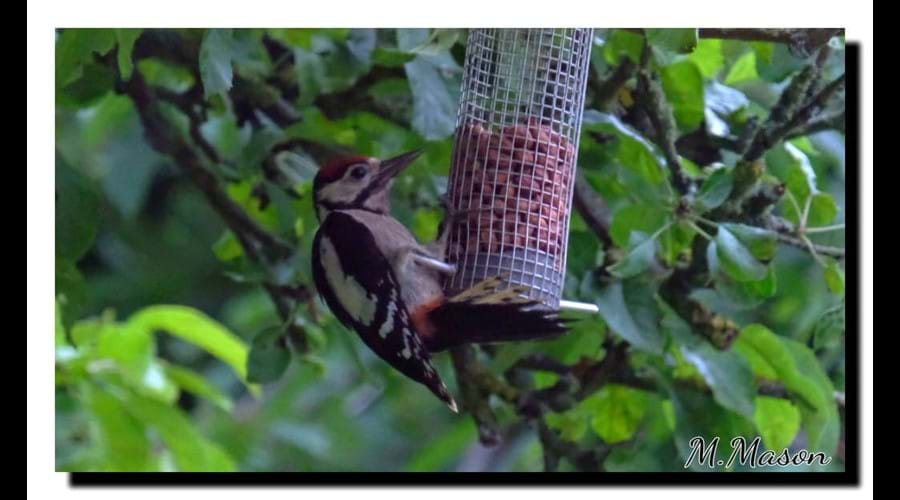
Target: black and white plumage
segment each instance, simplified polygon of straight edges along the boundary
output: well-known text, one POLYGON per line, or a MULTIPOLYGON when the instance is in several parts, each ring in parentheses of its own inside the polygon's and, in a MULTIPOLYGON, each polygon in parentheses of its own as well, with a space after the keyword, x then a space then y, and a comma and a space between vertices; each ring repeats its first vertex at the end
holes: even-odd
POLYGON ((429 246, 420 245, 409 231, 390 215, 389 194, 392 179, 419 155, 414 151, 388 160, 355 156, 342 158, 321 168, 314 182, 316 212, 321 223, 315 237, 312 259, 313 274, 317 289, 337 318, 347 327, 355 331, 369 348, 403 374, 424 385, 457 412, 456 404, 431 362, 431 353, 466 343, 543 337, 566 332, 565 321, 555 312, 540 308, 536 301, 521 297, 523 289, 503 288, 500 278, 488 279, 453 297, 444 297, 443 282, 455 269, 444 261, 447 231, 429 246))
POLYGON ((423 384, 456 411, 456 404, 430 361, 430 354, 417 334, 407 307, 401 296, 399 284, 390 264, 378 247, 370 229, 347 212, 334 211, 326 217, 315 237, 313 251, 313 275, 318 289, 331 310, 342 323, 357 332, 365 344, 380 357, 407 376, 423 384))

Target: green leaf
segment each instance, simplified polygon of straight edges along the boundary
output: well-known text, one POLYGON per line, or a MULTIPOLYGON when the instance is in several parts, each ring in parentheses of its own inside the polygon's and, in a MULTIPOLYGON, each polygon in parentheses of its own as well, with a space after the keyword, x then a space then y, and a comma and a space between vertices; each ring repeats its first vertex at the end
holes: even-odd
POLYGON ((716 276, 716 289, 721 295, 739 309, 744 310, 748 310, 758 306, 764 302, 764 300, 774 296, 777 290, 777 273, 773 267, 769 266, 767 276, 763 279, 758 281, 742 282, 736 281, 721 273, 716 276))
POLYGON ((256 383, 268 383, 278 380, 284 372, 290 361, 290 353, 282 341, 283 329, 279 327, 273 327, 261 331, 254 339, 247 362, 247 376, 249 381, 256 383))
POLYGON ((813 348, 817 350, 828 349, 834 349, 840 346, 844 340, 845 328, 845 312, 844 303, 843 302, 826 311, 818 320, 813 328, 813 348))
POLYGON ((419 449, 409 460, 405 470, 412 472, 432 472, 442 470, 446 466, 453 463, 461 453, 477 439, 477 429, 471 421, 460 420, 449 429, 444 431, 419 449))
MULTIPOLYGON (((166 376, 163 368, 155 357, 156 345, 150 332, 141 331, 114 324, 110 321, 106 325, 100 324, 96 332, 99 336, 96 351, 97 357, 115 361, 116 369, 130 388, 150 397, 172 404, 178 396, 178 389, 166 376)), ((79 338, 78 345, 84 345, 84 340, 79 338)), ((80 330, 79 337, 85 336, 80 330)))
POLYGON ((372 60, 375 65, 387 67, 399 67, 415 59, 418 54, 393 48, 378 47, 373 51, 372 60))
POLYGON ((698 208, 705 212, 716 208, 726 201, 732 190, 734 181, 731 169, 721 168, 714 171, 702 184, 697 194, 695 203, 698 208))
POLYGON ((768 270, 767 266, 759 262, 747 247, 727 228, 720 225, 715 239, 716 249, 716 254, 724 271, 732 278, 740 282, 761 280, 767 276, 768 270))
POLYGON ((118 44, 117 55, 117 62, 122 79, 126 81, 130 79, 133 69, 132 53, 134 45, 144 29, 132 29, 115 29, 118 44))
POLYGON ((696 64, 705 78, 710 79, 715 78, 724 66, 725 62, 724 56, 722 52, 722 41, 718 39, 700 39, 695 50, 690 54, 689 59, 696 64))
POLYGON ((764 361, 766 368, 757 373, 775 374, 778 380, 782 381, 787 389, 800 397, 803 402, 813 408, 822 408, 826 406, 830 395, 826 396, 818 386, 816 381, 802 373, 798 368, 791 351, 786 344, 786 340, 779 337, 763 325, 753 324, 743 328, 734 346, 740 351, 752 351, 758 360, 764 361))
POLYGON ((201 348, 230 366, 239 376, 242 381, 247 381, 246 365, 247 355, 247 348, 242 340, 218 322, 199 311, 185 306, 169 305, 158 305, 145 308, 131 316, 125 325, 128 329, 149 334, 158 330, 164 331, 201 348))
POLYGON ((168 378, 180 388, 197 396, 206 399, 226 412, 230 412, 233 408, 233 404, 230 398, 218 388, 200 375, 192 370, 172 364, 165 364, 165 373, 168 378))
POLYGON ((663 89, 672 107, 679 128, 684 131, 694 130, 704 120, 705 107, 703 77, 698 67, 691 60, 685 60, 662 68, 660 72, 663 89))
POLYGON ((69 261, 61 258, 57 258, 55 273, 55 295, 61 314, 61 320, 66 328, 71 327, 80 314, 81 310, 87 301, 87 288, 84 278, 75 265, 69 261))
POLYGON ((307 28, 270 28, 266 30, 268 34, 292 47, 299 47, 307 49, 312 48, 312 44, 313 36, 323 30, 307 28))
POLYGON ((353 29, 346 32, 345 39, 338 39, 324 33, 317 33, 312 36, 310 46, 298 46, 294 52, 295 68, 300 88, 299 104, 303 106, 311 104, 318 95, 334 93, 351 88, 357 80, 371 69, 373 51, 375 47, 375 33, 373 29, 353 29))
POLYGON ((375 28, 355 28, 349 30, 338 54, 339 58, 337 61, 345 64, 341 64, 349 68, 348 73, 354 73, 353 79, 367 72, 371 69, 371 62, 372 54, 375 48, 377 35, 375 28), (344 57, 345 55, 353 57, 344 57))
MULTIPOLYGON (((582 408, 582 406, 579 406, 574 409, 565 412, 557 413, 548 413, 543 416, 549 428, 556 430, 564 440, 575 442, 581 441, 584 437, 587 431, 590 417, 582 408)), ((581 402, 582 405, 586 402, 581 402)))
POLYGON ((55 318, 54 341, 54 346, 57 347, 68 345, 68 341, 66 335, 66 330, 63 324, 62 314, 58 300, 54 300, 54 304, 55 308, 54 313, 55 318))
MULTIPOLYGON (((696 389, 673 383, 660 373, 660 382, 669 392, 675 417, 674 443, 683 461, 691 455, 690 440, 698 436, 704 438, 706 443, 710 443, 714 438, 720 439, 717 456, 721 458, 728 457, 732 451, 730 444, 734 437, 751 435, 754 431, 751 422, 742 416, 732 412, 720 405, 706 394, 696 389)), ((710 471, 714 469, 724 470, 723 466, 713 461, 709 464, 699 465, 695 459, 692 463, 692 470, 710 471)))
POLYGON ((574 273, 583 273, 585 269, 590 269, 602 265, 603 259, 598 260, 599 244, 598 238, 591 232, 580 230, 570 230, 568 252, 566 263, 569 270, 574 273))
POLYGON ((273 126, 265 126, 253 131, 249 140, 239 153, 238 164, 238 172, 245 178, 249 177, 260 170, 262 164, 270 155, 271 150, 276 144, 284 139, 283 131, 273 126))
POLYGON ((707 260, 711 275, 715 283, 716 295, 728 302, 729 305, 737 310, 748 310, 759 306, 764 300, 773 296, 777 290, 777 275, 773 266, 767 266, 767 274, 762 280, 741 282, 732 278, 723 270, 717 254, 717 246, 713 240, 707 248, 707 260))
POLYGON ((224 93, 231 89, 233 76, 232 64, 234 56, 234 46, 231 29, 223 29, 214 28, 206 30, 201 43, 199 55, 199 68, 204 90, 204 96, 208 98, 214 95, 224 93))
POLYGON ((608 268, 610 274, 621 279, 629 278, 642 273, 649 267, 655 255, 656 245, 655 246, 656 238, 651 238, 645 233, 638 231, 631 231, 631 242, 629 250, 623 258, 608 268))
POLYGON ((821 405, 813 404, 811 408, 803 405, 799 405, 807 435, 810 449, 832 454, 836 451, 841 432, 841 421, 834 395, 834 388, 830 379, 823 369, 822 364, 813 352, 805 345, 794 340, 781 338, 791 356, 798 373, 807 380, 811 381, 822 395, 821 405))
POLYGON ((734 88, 722 84, 716 81, 712 81, 705 85, 704 90, 704 94, 705 102, 708 108, 724 118, 728 118, 735 113, 749 106, 750 102, 746 94, 734 88))
POLYGON ((673 341, 680 346, 680 351, 685 361, 694 367, 710 388, 717 403, 730 410, 749 418, 753 417, 756 390, 751 367, 747 360, 731 350, 724 351, 715 348, 702 337, 693 333, 691 327, 668 306, 664 304, 661 327, 672 336, 673 341))
POLYGON ((653 144, 632 128, 622 122, 614 115, 592 111, 584 113, 584 123, 586 131, 596 131, 613 134, 618 138, 616 153, 619 160, 622 164, 652 183, 659 184, 665 180, 666 176, 663 166, 664 162, 653 144))
MULTIPOLYGON (((419 55, 413 60, 404 65, 413 98, 413 114, 412 125, 414 130, 427 140, 438 140, 448 137, 455 131, 458 95, 461 78, 461 71, 446 50, 440 55, 419 55)), ((398 47, 403 50, 411 50, 428 39, 428 29, 404 29, 397 31, 398 47)))
POLYGON ((649 234, 653 234, 665 224, 666 213, 662 209, 644 204, 635 204, 626 206, 617 211, 614 216, 610 228, 610 234, 614 242, 618 247, 626 248, 631 240, 631 235, 632 231, 639 231, 649 234))
POLYGON ((638 63, 640 60, 644 42, 643 36, 626 30, 615 29, 605 44, 603 50, 604 55, 608 64, 613 65, 618 65, 622 57, 626 57, 634 63, 638 63))
POLYGON ((118 368, 127 380, 139 386, 154 359, 155 345, 153 337, 145 332, 129 330, 116 325, 115 327, 100 329, 96 352, 98 357, 115 360, 118 368))
POLYGON ((229 183, 226 189, 227 194, 245 210, 255 220, 268 230, 277 230, 279 226, 278 214, 274 204, 267 204, 264 209, 258 199, 254 194, 256 183, 250 179, 239 181, 240 182, 229 183))
POLYGON ((773 232, 766 229, 743 224, 731 223, 722 223, 719 228, 724 227, 734 235, 750 252, 755 258, 765 262, 774 258, 777 247, 777 240, 776 236, 773 232))
POLYGON ((410 49, 410 52, 421 55, 432 56, 440 55, 451 49, 460 38, 463 30, 459 29, 435 29, 427 40, 414 48, 410 49))
POLYGON ((84 384, 82 393, 85 401, 85 406, 89 409, 93 422, 98 430, 98 446, 102 450, 104 461, 103 469, 109 471, 148 471, 156 469, 152 455, 151 446, 143 423, 130 414, 127 408, 119 399, 93 384, 84 384))
POLYGON ((663 231, 659 237, 661 251, 661 255, 667 265, 674 265, 683 255, 688 254, 697 233, 686 221, 679 220, 663 231))
POLYGON ((735 352, 718 350, 707 343, 703 343, 695 347, 682 346, 682 353, 687 361, 696 368, 713 392, 714 399, 721 405, 748 418, 753 418, 756 389, 753 383, 753 375, 746 360, 735 352))
POLYGON ((800 429, 801 417, 799 409, 789 400, 765 396, 761 396, 756 399, 756 410, 753 418, 756 426, 759 431, 765 446, 769 449, 779 451, 790 446, 800 429))
POLYGON ((845 284, 844 273, 839 263, 835 260, 831 258, 824 272, 825 280, 828 287, 831 292, 838 295, 844 293, 845 284))
POLYGON ((752 81, 758 79, 758 75, 756 69, 756 54, 750 50, 740 57, 731 67, 724 81, 725 85, 732 85, 752 81))
POLYGON ((606 335, 606 325, 599 316, 589 316, 572 324, 570 331, 566 334, 555 339, 540 341, 540 351, 566 364, 575 364, 584 358, 593 359, 599 359, 603 352, 602 344, 606 335))
POLYGON ((97 233, 99 221, 100 199, 98 191, 89 179, 66 163, 58 153, 56 159, 56 183, 55 228, 56 254, 57 259, 65 259, 76 263, 90 248, 97 233))
POLYGON ((80 76, 60 90, 57 94, 57 104, 61 107, 84 108, 89 107, 99 100, 106 96, 114 89, 116 78, 113 68, 93 61, 87 61, 80 69, 80 76))
MULTIPOLYGON (((807 154, 796 145, 792 143, 786 143, 781 147, 773 148, 766 153, 766 164, 773 174, 785 182, 788 192, 795 198, 802 211, 808 200, 810 206, 806 226, 811 227, 826 225, 832 222, 837 216, 839 209, 832 195, 818 190, 816 173, 807 154)), ((799 224, 801 215, 792 203, 787 200, 781 204, 786 216, 792 223, 799 224)))
POLYGON ((648 28, 644 30, 648 42, 653 48, 661 65, 666 64, 672 61, 673 57, 678 54, 687 54, 692 52, 696 48, 698 41, 698 33, 696 28, 648 28))
POLYGON ((828 193, 820 192, 813 195, 807 220, 807 226, 810 227, 824 226, 834 221, 838 214, 839 209, 832 195, 828 193))
POLYGON ((652 292, 640 284, 632 281, 624 283, 618 282, 607 285, 596 294, 595 300, 600 310, 601 315, 611 329, 638 349, 654 353, 661 353, 663 343, 652 314, 644 314, 648 302, 653 302, 652 292))
POLYGON ((787 44, 767 42, 754 42, 751 45, 756 53, 756 69, 759 76, 766 81, 773 82, 782 82, 793 73, 799 70, 804 66, 805 62, 803 57, 798 57, 787 44))
POLYGON ((327 80, 325 63, 319 55, 309 50, 301 48, 294 49, 294 64, 300 89, 300 97, 297 103, 302 106, 310 105, 324 91, 323 87, 327 86, 327 80))
POLYGON ((432 241, 436 239, 438 230, 442 217, 442 211, 438 209, 428 208, 423 208, 415 211, 414 220, 412 227, 414 234, 419 241, 432 241))
POLYGON ((117 329, 118 325, 114 322, 112 318, 105 315, 104 316, 85 319, 79 321, 72 326, 69 333, 74 345, 80 348, 88 348, 104 336, 109 334, 106 330, 117 329))
POLYGON ((212 250, 215 256, 222 262, 227 262, 238 258, 244 255, 243 248, 232 231, 226 229, 212 247, 212 250))
POLYGON ((619 443, 631 439, 638 428, 643 418, 647 404, 646 394, 642 391, 615 384, 607 384, 596 394, 584 401, 584 410, 592 414, 591 427, 598 436, 609 444, 619 443))
POLYGON ((220 447, 197 432, 186 415, 176 408, 153 399, 129 393, 123 395, 122 401, 130 414, 147 425, 153 427, 172 454, 179 471, 228 472, 236 470, 236 465, 231 457, 220 447))
POLYGON ((818 192, 816 181, 816 174, 808 156, 800 148, 789 142, 780 147, 772 148, 767 152, 765 157, 767 166, 772 173, 786 183, 787 188, 796 198, 801 205, 806 201, 807 197, 818 192))
POLYGON ((57 90, 71 83, 82 75, 82 65, 93 60, 93 54, 105 55, 115 46, 116 38, 112 29, 99 29, 69 28, 61 31, 58 36, 56 42, 55 62, 56 70, 56 82, 57 90))

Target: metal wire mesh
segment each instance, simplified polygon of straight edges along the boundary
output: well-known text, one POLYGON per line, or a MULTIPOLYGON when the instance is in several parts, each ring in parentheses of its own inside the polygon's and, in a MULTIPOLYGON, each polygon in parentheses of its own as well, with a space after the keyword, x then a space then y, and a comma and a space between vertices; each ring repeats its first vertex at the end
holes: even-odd
POLYGON ((588 77, 592 29, 475 29, 469 35, 448 195, 451 207, 460 215, 451 233, 448 260, 457 265, 458 271, 446 287, 452 292, 463 290, 486 278, 501 274, 509 284, 526 285, 531 296, 554 308, 559 306, 565 272, 567 239, 585 89, 588 77))

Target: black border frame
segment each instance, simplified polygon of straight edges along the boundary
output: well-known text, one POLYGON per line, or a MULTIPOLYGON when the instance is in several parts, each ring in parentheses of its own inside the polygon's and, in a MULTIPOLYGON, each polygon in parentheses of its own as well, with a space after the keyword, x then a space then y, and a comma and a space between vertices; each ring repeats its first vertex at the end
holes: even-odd
POLYGON ((846 45, 846 71, 850 75, 845 84, 846 104, 845 163, 845 221, 846 225, 845 288, 845 354, 846 358, 845 393, 845 472, 756 472, 734 473, 710 472, 625 472, 548 474, 544 473, 412 473, 390 472, 234 473, 102 473, 80 472, 70 473, 70 486, 251 486, 258 485, 281 486, 418 486, 525 486, 544 485, 548 486, 621 485, 646 486, 695 485, 742 486, 817 485, 859 486, 860 482, 860 350, 861 334, 860 311, 860 242, 861 220, 860 193, 861 160, 859 146, 861 132, 859 120, 861 112, 860 91, 860 45, 849 41, 846 45))

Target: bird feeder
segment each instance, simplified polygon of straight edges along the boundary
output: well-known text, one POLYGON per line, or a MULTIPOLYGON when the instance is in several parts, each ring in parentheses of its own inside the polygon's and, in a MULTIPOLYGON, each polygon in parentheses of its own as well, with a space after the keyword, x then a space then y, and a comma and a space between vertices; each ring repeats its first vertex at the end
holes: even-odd
POLYGON ((499 275, 510 285, 524 286, 529 296, 554 309, 564 308, 596 310, 593 305, 562 301, 566 264, 567 244, 579 140, 592 41, 592 29, 472 29, 468 39, 448 194, 449 205, 459 215, 450 234, 448 259, 458 270, 446 285, 449 293, 461 291, 484 279, 499 275))

